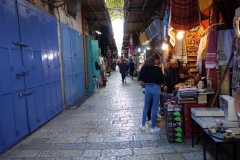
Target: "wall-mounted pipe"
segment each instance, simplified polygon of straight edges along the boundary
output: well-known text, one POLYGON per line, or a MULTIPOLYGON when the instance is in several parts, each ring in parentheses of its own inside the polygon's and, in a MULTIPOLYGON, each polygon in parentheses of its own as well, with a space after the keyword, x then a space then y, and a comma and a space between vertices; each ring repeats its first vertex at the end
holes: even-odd
POLYGON ((87 60, 87 56, 86 41, 86 30, 84 18, 84 13, 82 10, 81 14, 82 12, 82 24, 83 38, 84 53, 84 59, 85 73, 85 88, 88 88, 88 69, 87 60))
POLYGON ((145 2, 141 11, 143 11, 148 0, 145 0, 145 2))

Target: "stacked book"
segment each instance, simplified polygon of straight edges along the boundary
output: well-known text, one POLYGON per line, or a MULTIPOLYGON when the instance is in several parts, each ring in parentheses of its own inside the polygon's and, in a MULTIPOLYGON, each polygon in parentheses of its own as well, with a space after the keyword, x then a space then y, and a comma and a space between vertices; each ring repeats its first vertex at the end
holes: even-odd
POLYGON ((178 95, 179 103, 197 103, 198 95, 198 89, 196 87, 192 87, 190 88, 180 88, 178 92, 178 95))

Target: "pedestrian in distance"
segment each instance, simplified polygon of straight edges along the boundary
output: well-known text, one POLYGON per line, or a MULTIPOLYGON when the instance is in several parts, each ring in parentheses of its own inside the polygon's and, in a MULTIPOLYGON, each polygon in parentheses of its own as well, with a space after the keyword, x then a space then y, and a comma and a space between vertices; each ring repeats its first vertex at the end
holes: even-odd
POLYGON ((122 80, 122 82, 126 81, 126 73, 128 69, 128 66, 127 61, 124 57, 121 61, 121 63, 119 65, 119 70, 121 74, 122 80))
POLYGON ((130 61, 128 65, 128 67, 130 71, 130 75, 133 81, 133 73, 135 68, 135 64, 133 63, 133 59, 130 59, 130 61))

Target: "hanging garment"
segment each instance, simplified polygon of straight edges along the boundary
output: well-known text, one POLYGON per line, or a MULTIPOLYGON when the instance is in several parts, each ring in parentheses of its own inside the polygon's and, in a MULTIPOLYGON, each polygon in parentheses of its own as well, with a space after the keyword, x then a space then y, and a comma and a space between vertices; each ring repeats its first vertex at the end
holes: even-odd
POLYGON ((217 61, 216 57, 217 53, 218 35, 218 31, 210 31, 208 39, 207 46, 206 58, 205 67, 208 68, 215 68, 216 66, 216 59, 217 61))
POLYGON ((103 57, 107 57, 108 51, 109 42, 108 39, 108 27, 106 26, 102 26, 101 29, 101 34, 102 32, 100 39, 100 41, 99 45, 101 49, 101 54, 103 57))
POLYGON ((225 30, 221 30, 219 31, 218 32, 218 52, 217 56, 218 64, 219 66, 223 66, 227 64, 227 57, 225 53, 224 54, 225 46, 225 30))
POLYGON ((176 43, 175 40, 176 42, 175 38, 176 36, 175 29, 171 27, 169 27, 168 32, 168 34, 170 38, 170 42, 173 47, 174 47, 176 43))
MULTIPOLYGON (((232 51, 232 41, 233 37, 235 34, 235 33, 234 29, 227 29, 225 33, 225 40, 224 47, 225 45, 224 52, 227 57, 227 63, 231 55, 232 51)), ((233 60, 232 60, 229 66, 230 67, 234 66, 233 65, 233 60)))
POLYGON ((135 46, 133 45, 129 45, 129 54, 133 55, 135 50, 135 46))
POLYGON ((170 21, 170 26, 176 29, 183 30, 188 30, 197 26, 200 24, 199 17, 199 11, 198 0, 171 0, 170 3, 170 18, 169 23, 170 21))
POLYGON ((202 12, 207 9, 210 8, 213 3, 213 0, 198 0, 199 7, 201 12, 202 12))
POLYGON ((176 54, 176 59, 183 59, 183 39, 179 40, 177 40, 176 54))
POLYGON ((208 34, 206 34, 201 38, 200 43, 198 48, 197 63, 197 69, 200 75, 202 74, 202 60, 205 59, 206 53, 206 47, 208 34))

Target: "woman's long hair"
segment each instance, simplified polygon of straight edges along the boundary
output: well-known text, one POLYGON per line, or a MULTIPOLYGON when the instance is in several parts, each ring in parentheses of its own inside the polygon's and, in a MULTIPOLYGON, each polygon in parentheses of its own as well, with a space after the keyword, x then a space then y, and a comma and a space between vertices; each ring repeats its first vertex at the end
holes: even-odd
POLYGON ((156 59, 160 60, 161 58, 161 53, 159 52, 155 52, 157 53, 152 54, 152 56, 155 60, 156 59))
POLYGON ((147 58, 144 64, 144 67, 149 68, 156 66, 155 65, 154 61, 154 57, 152 55, 151 57, 147 58))

